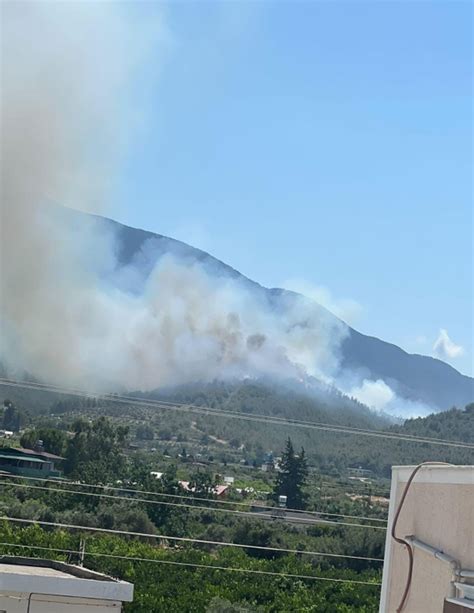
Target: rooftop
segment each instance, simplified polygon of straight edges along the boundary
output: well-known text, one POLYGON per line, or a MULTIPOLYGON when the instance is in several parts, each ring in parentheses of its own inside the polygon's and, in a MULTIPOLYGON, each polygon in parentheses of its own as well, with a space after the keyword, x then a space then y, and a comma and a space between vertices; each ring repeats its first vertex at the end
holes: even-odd
POLYGON ((31 455, 31 457, 38 457, 44 460, 55 460, 59 461, 64 459, 63 457, 44 451, 37 451, 30 449, 19 447, 1 447, 1 453, 9 456, 9 457, 13 455, 17 456, 21 456, 21 459, 29 459, 31 455))
POLYGON ((106 575, 85 568, 62 562, 43 559, 12 556, 0 556, 0 592, 26 593, 31 592, 62 596, 78 597, 130 602, 133 598, 133 585, 127 582, 118 580, 106 575))

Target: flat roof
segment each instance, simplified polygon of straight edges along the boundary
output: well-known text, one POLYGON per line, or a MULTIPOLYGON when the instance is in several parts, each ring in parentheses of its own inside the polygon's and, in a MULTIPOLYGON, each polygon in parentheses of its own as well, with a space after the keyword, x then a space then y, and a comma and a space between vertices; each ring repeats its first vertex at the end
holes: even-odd
POLYGON ((70 577, 72 575, 63 571, 52 568, 37 566, 31 566, 19 564, 9 564, 0 562, 0 573, 23 574, 31 576, 31 575, 53 577, 70 577))
MULTIPOLYGON (((426 464, 415 476, 413 483, 450 484, 459 484, 474 485, 474 465, 430 464, 426 464)), ((392 477, 402 483, 406 482, 416 467, 415 465, 408 465, 406 466, 392 466, 392 477)))
POLYGON ((67 563, 44 559, 12 556, 0 556, 0 592, 27 593, 31 592, 61 596, 131 602, 133 598, 133 584, 113 578, 101 573, 67 563))

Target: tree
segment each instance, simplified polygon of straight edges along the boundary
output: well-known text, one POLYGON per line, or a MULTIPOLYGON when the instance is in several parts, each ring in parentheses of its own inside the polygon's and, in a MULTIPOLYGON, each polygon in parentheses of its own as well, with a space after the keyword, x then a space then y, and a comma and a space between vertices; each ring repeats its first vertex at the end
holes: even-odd
POLYGON ((208 497, 213 497, 214 495, 215 486, 217 485, 216 481, 209 472, 195 471, 190 477, 189 488, 194 496, 199 498, 208 497))
POLYGON ((23 434, 20 440, 22 447, 33 449, 38 441, 41 440, 45 451, 61 456, 65 451, 67 440, 67 436, 63 431, 51 428, 40 428, 38 429, 29 430, 23 434))
POLYGON ((230 601, 216 596, 210 601, 209 605, 206 610, 206 613, 253 613, 257 610, 254 608, 249 608, 239 603, 233 603, 230 601))
POLYGON ((82 420, 77 420, 73 425, 74 437, 68 441, 66 453, 65 471, 68 475, 87 481, 97 483, 105 483, 122 478, 125 474, 125 459, 122 451, 128 432, 128 428, 121 426, 116 427, 107 419, 101 417, 92 423, 82 420))
POLYGON ((11 400, 5 399, 4 402, 3 427, 5 430, 9 430, 14 432, 18 432, 21 427, 23 419, 23 415, 15 406, 11 400))
POLYGON ((282 460, 280 468, 274 488, 274 496, 277 501, 280 495, 287 495, 287 505, 289 508, 302 509, 305 507, 307 497, 303 490, 307 478, 308 472, 307 463, 304 450, 302 447, 300 454, 295 454, 294 448, 291 439, 288 438, 285 449, 282 455, 282 460))
POLYGON ((154 438, 154 433, 153 429, 149 426, 145 424, 141 425, 139 425, 136 430, 136 435, 137 439, 144 440, 153 440, 154 438))
MULTIPOLYGON (((147 513, 154 524, 157 527, 164 533, 176 536, 186 536, 188 528, 188 510, 185 508, 181 508, 173 506, 156 504, 150 504, 147 509, 147 513)), ((146 491, 166 494, 166 501, 179 502, 179 498, 169 498, 172 494, 180 496, 184 493, 179 483, 177 473, 177 469, 175 465, 168 465, 160 479, 157 479, 150 474, 142 481, 141 485, 146 491)))

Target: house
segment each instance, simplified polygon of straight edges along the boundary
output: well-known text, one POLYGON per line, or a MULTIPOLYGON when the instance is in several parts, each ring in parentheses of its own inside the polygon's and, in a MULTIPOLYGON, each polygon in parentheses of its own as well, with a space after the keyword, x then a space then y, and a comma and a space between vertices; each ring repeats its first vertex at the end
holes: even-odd
POLYGON ((379 613, 394 613, 399 609, 406 613, 466 613, 474 611, 474 466, 459 466, 444 464, 426 463, 418 467, 408 466, 396 466, 392 468, 392 480, 380 606, 379 613), (396 538, 392 538, 392 529, 396 538))
MULTIPOLYGON (((229 488, 229 486, 227 485, 215 485, 210 492, 214 494, 219 498, 224 496, 229 488)), ((180 486, 186 491, 193 492, 194 492, 194 488, 190 487, 189 481, 179 481, 180 486)))
POLYGON ((122 611, 122 604, 133 600, 133 584, 114 579, 106 575, 77 566, 45 559, 1 556, 0 561, 0 611, 11 613, 30 611, 37 613, 87 613, 92 610, 96 613, 108 613, 112 607, 122 611))
MULTIPOLYGON (((210 492, 214 494, 219 498, 225 496, 229 488, 228 483, 223 485, 218 485, 214 486, 210 492)), ((178 483, 185 491, 193 493, 195 489, 190 487, 190 481, 180 480, 178 483)), ((154 476, 157 479, 161 479, 164 473, 163 472, 151 471, 150 475, 154 476)))
POLYGON ((0 471, 11 474, 25 476, 42 477, 46 478, 55 477, 60 477, 61 473, 55 465, 65 459, 60 456, 40 450, 35 450, 22 448, 6 447, 0 447, 0 471))

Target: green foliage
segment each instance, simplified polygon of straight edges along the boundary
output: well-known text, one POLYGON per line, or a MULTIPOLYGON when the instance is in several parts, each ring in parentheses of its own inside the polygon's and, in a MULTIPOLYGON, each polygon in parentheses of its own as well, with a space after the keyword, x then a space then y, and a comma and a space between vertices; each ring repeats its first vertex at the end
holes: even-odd
POLYGON ((206 610, 206 613, 256 613, 257 609, 248 607, 240 604, 235 604, 225 599, 219 597, 215 597, 210 601, 209 605, 206 610))
MULTIPOLYGON (((161 532, 174 536, 185 536, 188 532, 188 524, 189 513, 187 508, 176 506, 153 504, 147 508, 148 515, 155 526, 159 528, 161 532)), ((157 479, 149 474, 145 477, 141 483, 143 489, 149 492, 163 493, 168 496, 164 499, 175 503, 179 503, 179 499, 168 498, 171 494, 182 495, 183 491, 179 483, 176 466, 171 464, 167 468, 161 478, 157 479)), ((159 501, 159 497, 152 497, 159 501)))
POLYGON ((136 432, 136 437, 141 440, 153 440, 154 438, 154 433, 153 429, 149 426, 145 424, 142 424, 137 427, 136 432))
POLYGON ((29 449, 33 449, 38 440, 43 441, 43 447, 47 452, 61 456, 65 453, 67 442, 67 435, 61 430, 50 428, 41 428, 37 429, 34 429, 24 432, 20 439, 21 446, 29 449))
POLYGON ((93 483, 107 483, 121 477, 125 474, 125 461, 122 451, 129 430, 121 426, 115 427, 110 420, 101 417, 92 423, 82 420, 77 420, 73 425, 74 436, 68 442, 66 452, 65 473, 74 478, 93 483))
POLYGON ((18 432, 22 426, 24 422, 24 414, 16 408, 16 407, 11 400, 8 399, 4 400, 3 423, 3 429, 15 432, 18 432))
MULTIPOLYGON (((134 602, 124 606, 125 613, 157 613, 165 610, 170 613, 374 613, 378 610, 379 586, 349 584, 269 576, 173 565, 165 562, 228 567, 240 569, 360 580, 372 582, 380 582, 380 573, 372 570, 361 573, 346 569, 322 569, 318 563, 287 556, 272 560, 251 558, 244 551, 222 548, 215 552, 207 552, 192 548, 179 549, 161 548, 151 543, 129 540, 113 536, 96 534, 86 540, 85 566, 124 580, 133 582, 135 586, 134 602), (158 563, 102 557, 92 554, 111 554, 117 556, 153 559, 158 563)), ((47 552, 30 548, 36 546, 78 551, 80 535, 59 531, 46 531, 34 526, 22 530, 4 523, 0 525, 0 542, 27 545, 24 549, 3 545, 0 549, 0 553, 36 557, 48 556, 75 563, 79 559, 77 554, 47 552)))
POLYGON ((274 497, 278 502, 278 498, 281 494, 287 496, 287 508, 304 509, 306 503, 307 497, 303 489, 307 479, 308 473, 308 469, 304 449, 302 448, 299 455, 295 454, 294 448, 291 439, 288 438, 284 452, 274 488, 274 497))
POLYGON ((191 475, 189 483, 189 488, 192 494, 193 495, 199 498, 207 498, 214 497, 214 489, 217 484, 216 479, 207 471, 196 471, 191 475))

